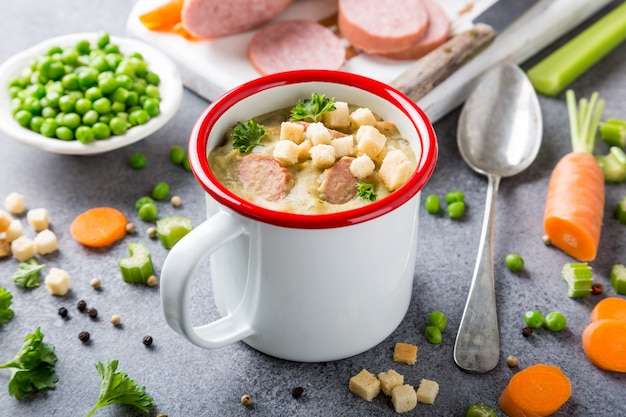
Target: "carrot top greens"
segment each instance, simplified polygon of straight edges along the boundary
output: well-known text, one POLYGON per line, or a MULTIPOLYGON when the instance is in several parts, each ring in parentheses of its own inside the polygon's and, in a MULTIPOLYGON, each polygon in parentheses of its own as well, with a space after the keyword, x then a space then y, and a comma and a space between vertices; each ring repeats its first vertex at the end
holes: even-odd
POLYGON ((598 93, 594 92, 589 99, 582 98, 577 105, 575 94, 573 90, 567 90, 566 97, 569 120, 572 149, 575 152, 582 152, 592 154, 594 150, 596 141, 596 135, 605 104, 604 100, 600 99, 598 93))

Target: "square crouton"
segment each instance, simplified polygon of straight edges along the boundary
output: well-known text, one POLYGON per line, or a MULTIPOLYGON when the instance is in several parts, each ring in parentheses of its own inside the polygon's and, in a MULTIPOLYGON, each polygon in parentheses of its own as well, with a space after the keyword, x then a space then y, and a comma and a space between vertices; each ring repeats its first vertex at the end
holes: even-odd
POLYGON ((11 192, 5 199, 5 207, 10 213, 15 214, 22 214, 26 209, 25 201, 24 196, 16 192, 11 192))
POLYGON ((417 355, 418 351, 418 347, 414 345, 406 343, 399 342, 395 344, 393 359, 396 362, 408 364, 412 365, 416 363, 417 355))
POLYGON ((33 241, 29 238, 25 236, 21 236, 11 242, 11 251, 14 258, 21 262, 24 262, 35 256, 35 247, 33 241))
POLYGON ((435 381, 425 379, 421 379, 420 384, 416 392, 417 400, 418 401, 425 404, 433 404, 435 400, 439 390, 439 384, 435 381))
POLYGON ((358 129, 356 134, 357 146, 357 154, 367 154, 372 160, 382 151, 386 144, 386 137, 373 126, 365 125, 367 126, 362 126, 358 129))
POLYGON ((404 381, 404 376, 392 369, 388 370, 390 371, 385 372, 381 372, 377 375, 380 382, 381 389, 385 395, 391 395, 392 390, 397 386, 403 385, 404 381))
POLYGON ((18 219, 13 219, 8 229, 4 232, 5 234, 6 241, 10 243, 11 242, 19 237, 23 235, 23 227, 22 222, 18 219))
POLYGON ((328 128, 326 128, 322 122, 318 122, 309 124, 306 130, 306 138, 310 140, 314 146, 321 144, 327 145, 331 143, 332 136, 328 128))
POLYGON ((371 401, 379 394, 381 385, 379 380, 371 373, 365 369, 360 372, 349 380, 349 390, 367 401, 371 401))
POLYGON ((292 165, 297 163, 298 161, 300 149, 298 144, 289 140, 279 140, 274 146, 272 156, 284 165, 292 165))
POLYGON ((416 407, 417 403, 417 397, 415 389, 411 385, 405 384, 403 385, 397 386, 392 390, 391 395, 391 399, 394 409, 398 413, 402 413, 407 412, 412 410, 416 407))
POLYGON ((310 151, 313 145, 312 144, 310 140, 304 140, 303 142, 298 145, 299 151, 298 157, 299 161, 303 161, 307 160, 311 158, 310 151))
POLYGON ((354 177, 360 180, 364 179, 371 175, 374 172, 375 166, 374 162, 368 156, 364 154, 352 160, 350 167, 350 171, 354 177))
POLYGON ((412 171, 411 163, 405 153, 399 150, 395 149, 388 152, 381 165, 379 172, 379 176, 386 188, 390 191, 394 191, 405 183, 411 175, 412 171))
POLYGON ((350 128, 350 113, 348 103, 344 102, 336 101, 335 104, 335 110, 323 114, 322 119, 325 125, 331 128, 340 130, 344 130, 350 128))
POLYGON ((41 231, 49 228, 49 222, 48 213, 45 208, 39 208, 33 209, 28 211, 27 216, 27 221, 36 232, 40 232, 41 231))
POLYGON ((0 233, 4 232, 9 228, 12 221, 12 219, 9 214, 1 210, 0 211, 0 233))
POLYGON ((354 136, 352 135, 348 135, 333 139, 332 139, 330 143, 335 149, 337 152, 337 157, 340 158, 344 156, 351 156, 355 155, 354 136))
POLYGON ((312 162, 315 167, 322 169, 328 168, 334 164, 336 160, 336 153, 335 148, 331 145, 319 144, 311 147, 309 151, 311 156, 312 162))
POLYGON ((55 295, 64 296, 68 291, 70 286, 70 282, 69 275, 66 271, 58 268, 52 267, 44 280, 46 286, 50 294, 55 295))
POLYGON ((38 254, 43 255, 51 253, 58 249, 58 245, 57 238, 54 232, 49 229, 45 229, 37 234, 33 241, 35 248, 35 250, 38 254))
POLYGON ((376 123, 376 119, 372 111, 368 108, 359 108, 355 110, 350 114, 350 119, 355 128, 367 125, 373 125, 376 123))
POLYGON ((282 122, 280 128, 280 140, 288 140, 296 144, 300 144, 304 139, 304 124, 300 123, 291 122, 287 121, 288 122, 282 122))

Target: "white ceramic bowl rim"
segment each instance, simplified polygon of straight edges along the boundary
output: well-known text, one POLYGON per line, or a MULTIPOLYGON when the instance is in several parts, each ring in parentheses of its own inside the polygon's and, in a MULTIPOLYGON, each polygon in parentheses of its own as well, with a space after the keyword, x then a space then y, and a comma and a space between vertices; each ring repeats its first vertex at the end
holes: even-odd
POLYGON ((308 229, 317 229, 348 226, 372 219, 392 211, 412 198, 422 189, 434 171, 438 154, 438 146, 434 129, 421 108, 405 95, 389 85, 367 77, 341 71, 319 70, 299 70, 263 76, 238 86, 224 94, 206 108, 197 121, 191 133, 189 145, 189 158, 192 171, 203 188, 218 202, 247 217, 263 222, 285 227, 308 229), (264 112, 250 113, 249 108, 258 104, 247 105, 251 101, 260 100, 264 103, 271 99, 269 111, 293 104, 292 90, 299 91, 299 98, 305 98, 313 92, 325 94, 317 88, 332 88, 333 93, 326 93, 327 96, 341 96, 334 90, 349 89, 352 95, 360 95, 370 101, 375 100, 379 106, 371 110, 387 119, 398 123, 403 136, 408 138, 416 152, 417 168, 407 182, 388 196, 365 206, 335 213, 321 214, 303 214, 282 212, 263 208, 241 198, 222 185, 212 172, 206 157, 211 149, 223 140, 225 132, 237 122, 264 112), (392 118, 385 117, 386 109, 396 116, 392 118), (274 93, 273 89, 282 89, 281 94, 274 93))
POLYGON ((48 138, 18 124, 12 116, 11 111, 11 100, 8 94, 8 85, 34 58, 44 54, 54 46, 71 46, 84 39, 93 43, 100 34, 96 33, 77 33, 52 38, 35 45, 11 57, 0 66, 0 132, 24 144, 46 151, 59 154, 86 155, 102 153, 123 147, 139 141, 152 134, 168 122, 178 109, 182 100, 183 90, 182 81, 177 67, 172 60, 161 52, 143 42, 133 39, 110 36, 110 42, 118 45, 122 53, 126 55, 135 52, 140 53, 148 64, 150 70, 159 75, 161 81, 159 86, 159 90, 161 95, 160 114, 143 125, 135 126, 122 135, 112 136, 108 139, 98 140, 88 144, 84 144, 77 140, 67 141, 52 138, 48 138))

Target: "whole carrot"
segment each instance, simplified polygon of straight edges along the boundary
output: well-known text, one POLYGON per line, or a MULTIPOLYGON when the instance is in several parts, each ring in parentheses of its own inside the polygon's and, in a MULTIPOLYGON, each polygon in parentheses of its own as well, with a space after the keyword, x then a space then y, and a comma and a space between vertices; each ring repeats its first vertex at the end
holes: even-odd
POLYGON ((597 93, 593 93, 589 100, 581 99, 578 105, 573 91, 568 89, 566 96, 570 125, 572 151, 560 159, 553 171, 549 182, 544 215, 544 228, 551 243, 567 254, 580 261, 591 261, 595 259, 600 239, 605 200, 604 195, 604 175, 600 166, 593 155, 598 125, 604 108, 604 101, 599 98, 597 93))

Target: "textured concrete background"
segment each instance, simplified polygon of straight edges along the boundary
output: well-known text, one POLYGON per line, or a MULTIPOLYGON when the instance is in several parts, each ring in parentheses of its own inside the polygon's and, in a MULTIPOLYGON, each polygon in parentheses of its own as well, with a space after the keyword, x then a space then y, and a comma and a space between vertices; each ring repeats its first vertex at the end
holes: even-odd
MULTIPOLYGON (((454 364, 452 350, 473 270, 482 219, 487 182, 464 164, 457 150, 455 134, 459 111, 455 110, 435 125, 440 144, 439 165, 423 193, 442 195, 457 188, 465 193, 468 210, 461 221, 422 212, 413 301, 404 321, 388 339, 366 353, 340 361, 318 364, 285 362, 257 352, 241 343, 211 352, 195 347, 172 331, 163 320, 158 288, 131 286, 121 281, 115 261, 127 255, 127 242, 140 239, 150 247, 158 274, 167 252, 156 242, 144 237, 148 226, 134 216, 133 205, 137 197, 146 194, 156 181, 166 180, 185 203, 177 210, 165 203, 160 205, 162 214, 182 213, 198 224, 204 219, 203 193, 191 174, 171 164, 167 155, 171 145, 185 145, 194 122, 208 102, 186 90, 181 107, 171 122, 144 141, 103 155, 83 157, 43 153, 0 135, 0 199, 14 190, 25 195, 29 208, 44 207, 49 210, 53 230, 59 236, 60 252, 41 259, 50 267, 66 268, 72 279, 72 289, 66 297, 52 297, 43 286, 25 292, 9 279, 18 266, 14 259, 0 259, 0 285, 13 292, 14 319, 0 329, 0 363, 15 355, 25 335, 41 325, 46 341, 57 346, 59 381, 55 390, 44 391, 20 402, 7 394, 8 373, 0 369, 0 416, 82 416, 97 402, 100 379, 93 364, 107 358, 120 360, 120 367, 148 391, 157 404, 151 415, 159 412, 174 416, 394 416, 390 400, 381 394, 370 404, 348 392, 348 379, 364 368, 376 373, 393 368, 405 375, 406 382, 417 385, 422 377, 438 381, 441 389, 434 405, 420 405, 409 415, 460 416, 468 405, 479 401, 495 407, 501 391, 515 371, 504 364, 508 355, 518 356, 520 369, 539 362, 559 365, 572 380, 572 396, 556 416, 625 416, 623 397, 626 387, 625 375, 602 372, 588 362, 581 348, 581 334, 589 319, 590 310, 602 297, 615 295, 608 281, 611 265, 626 262, 624 228, 611 217, 613 207, 626 193, 625 185, 607 186, 605 220, 599 255, 593 264, 596 281, 605 285, 605 294, 582 300, 570 300, 559 270, 571 258, 542 244, 542 213, 549 174, 558 159, 570 149, 567 115, 563 96, 540 99, 544 120, 544 140, 536 162, 520 176, 502 180, 498 199, 495 232, 496 281, 502 352, 500 365, 488 374, 467 374, 454 364), (106 249, 90 250, 78 245, 68 233, 72 217, 89 208, 103 205, 118 207, 138 225, 138 234, 106 249), (536 331, 532 338, 521 337, 522 315, 527 309, 564 312, 569 324, 563 332, 536 331), (429 345, 422 334, 429 311, 443 310, 450 321, 440 345, 429 345), (413 366, 392 363, 393 346, 398 340, 419 345, 418 362, 413 366), (523 255, 527 267, 522 274, 510 274, 503 265, 504 256, 513 251, 523 255), (125 164, 129 154, 139 151, 149 157, 146 169, 134 172, 125 164), (93 321, 74 307, 80 298, 99 310, 99 318, 93 321), (91 332, 92 342, 84 346, 76 337, 82 329, 91 332), (255 405, 247 409, 238 402, 243 394, 251 394, 255 405), (121 314, 123 325, 116 329, 107 321, 112 314, 121 314), (102 289, 96 292, 88 283, 93 276, 102 278, 102 289), (302 385, 305 394, 298 400, 291 397, 291 388, 302 385), (69 320, 63 320, 56 314, 60 305, 69 308, 69 320), (141 343, 145 334, 154 337, 154 344, 148 349, 141 343)), ((103 30, 122 37, 132 0, 37 0, 3 1, 0 16, 0 61, 42 40, 67 33, 103 30)), ((621 46, 572 85, 581 98, 597 90, 607 102, 605 115, 626 118, 626 45, 621 46)), ((210 297, 211 287, 206 280, 195 283, 199 296, 192 299, 199 323, 218 317, 212 302, 200 302, 201 297, 210 297)), ((140 416, 140 412, 121 405, 99 410, 98 416, 140 416)), ((523 66, 527 67, 565 40, 561 40, 523 66)))

